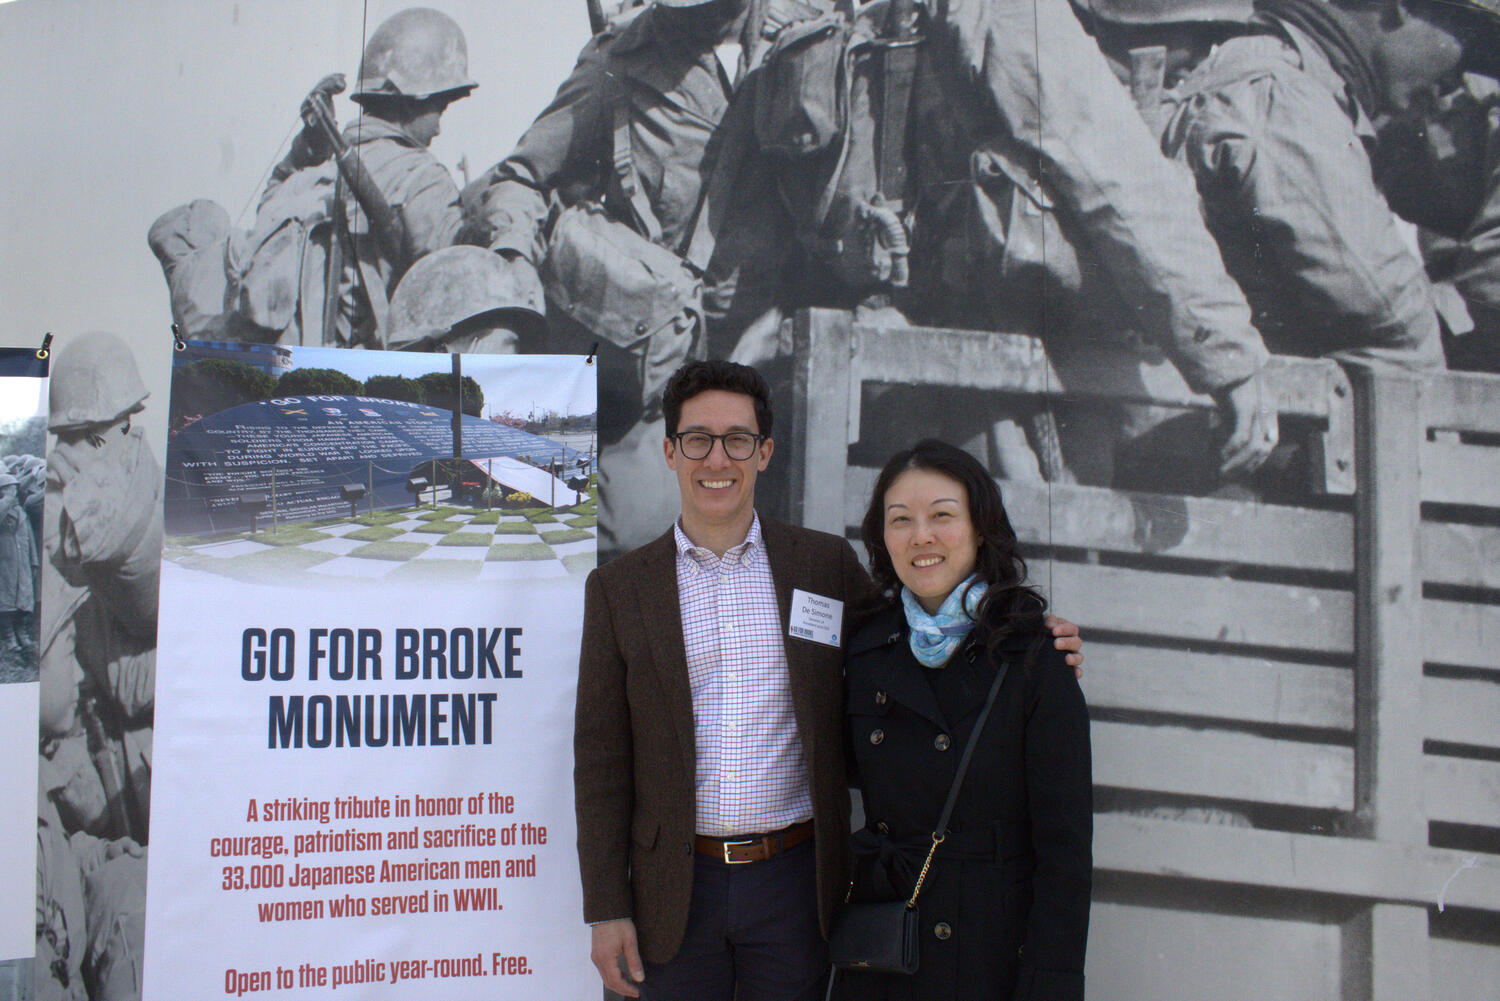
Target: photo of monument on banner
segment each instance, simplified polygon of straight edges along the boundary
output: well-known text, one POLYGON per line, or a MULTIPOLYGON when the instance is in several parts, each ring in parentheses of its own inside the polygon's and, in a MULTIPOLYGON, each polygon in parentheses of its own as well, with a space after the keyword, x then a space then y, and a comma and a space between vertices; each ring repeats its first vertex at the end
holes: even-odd
POLYGON ((593 408, 574 414, 568 379, 545 379, 535 387, 517 380, 515 372, 593 371, 578 358, 375 353, 231 343, 193 342, 176 355, 165 499, 167 558, 183 566, 272 580, 280 567, 297 578, 302 573, 367 578, 393 571, 448 570, 455 579, 557 576, 593 566, 595 507, 589 491, 595 447, 593 408))
POLYGON ((143 998, 169 998, 274 991, 278 997, 314 997, 337 988, 398 998, 579 997, 591 979, 573 855, 571 719, 584 576, 595 565, 593 443, 595 366, 583 356, 458 356, 190 342, 177 355, 170 408, 152 810, 155 833, 148 878, 143 998))

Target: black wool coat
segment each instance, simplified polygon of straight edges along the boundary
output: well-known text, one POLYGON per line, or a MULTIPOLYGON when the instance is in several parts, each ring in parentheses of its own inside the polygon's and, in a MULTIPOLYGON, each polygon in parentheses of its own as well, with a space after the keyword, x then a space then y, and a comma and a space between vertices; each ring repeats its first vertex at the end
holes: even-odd
MULTIPOLYGON (((918 899, 920 967, 913 975, 841 973, 843 996, 856 999, 1081 1001, 1091 888, 1092 790, 1088 711, 1075 675, 1038 625, 1036 632, 1008 638, 996 655, 1010 664, 976 748, 948 828, 918 899)), ((866 827, 852 836, 857 858, 852 900, 881 900, 909 896, 964 750, 998 667, 983 647, 983 629, 976 628, 942 670, 924 668, 910 652, 904 613, 895 605, 864 625, 852 638, 846 656, 846 714, 851 757, 864 798, 866 827)))

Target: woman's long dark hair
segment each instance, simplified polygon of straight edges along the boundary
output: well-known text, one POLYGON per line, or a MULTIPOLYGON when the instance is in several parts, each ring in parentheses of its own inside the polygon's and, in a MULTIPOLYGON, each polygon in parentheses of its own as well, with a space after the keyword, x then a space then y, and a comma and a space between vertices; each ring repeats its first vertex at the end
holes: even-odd
POLYGON ((935 439, 927 439, 891 457, 879 475, 861 526, 861 536, 869 558, 870 574, 884 592, 898 594, 901 584, 884 541, 885 495, 898 476, 909 470, 926 470, 941 474, 961 484, 966 489, 970 519, 979 538, 975 572, 990 586, 976 613, 977 621, 987 629, 986 645, 992 655, 1009 634, 1040 629, 1046 602, 1040 591, 1026 584, 1027 566, 1017 551, 1017 538, 1004 506, 1000 490, 986 469, 966 451, 935 439))

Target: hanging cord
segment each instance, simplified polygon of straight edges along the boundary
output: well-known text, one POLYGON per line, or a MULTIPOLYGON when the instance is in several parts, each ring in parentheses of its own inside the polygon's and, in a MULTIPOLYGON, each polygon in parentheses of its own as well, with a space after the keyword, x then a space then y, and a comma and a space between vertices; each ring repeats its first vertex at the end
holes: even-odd
MULTIPOLYGON (((1046 0, 1033 0, 1033 40, 1036 75, 1037 130, 1036 139, 1039 189, 1045 194, 1045 170, 1046 158, 1042 151, 1044 114, 1042 78, 1042 53, 1037 5, 1046 0)), ((1060 469, 1048 469, 1046 473, 1047 513, 1047 593, 1049 600, 1053 593, 1054 543, 1053 514, 1053 488, 1060 469)), ((1043 348, 1044 370, 1044 389, 1043 406, 1048 417, 1049 433, 1056 434, 1057 424, 1053 410, 1050 359, 1043 348)), ((1047 235, 1046 218, 1047 209, 1042 208, 1039 242, 1045 283, 1047 255, 1046 239, 1047 235)), ((1045 334, 1048 328, 1048 298, 1044 284, 1040 290, 1041 296, 1040 310, 1042 342, 1045 346, 1045 334)), ((1061 465, 1061 444, 1059 440, 1046 443, 1047 452, 1055 455, 1061 465)))

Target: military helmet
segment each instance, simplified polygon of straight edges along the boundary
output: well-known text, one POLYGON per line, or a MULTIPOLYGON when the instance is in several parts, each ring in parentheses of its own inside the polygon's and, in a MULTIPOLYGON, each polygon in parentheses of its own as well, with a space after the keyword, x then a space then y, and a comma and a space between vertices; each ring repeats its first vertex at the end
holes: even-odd
POLYGON ((680 8, 698 6, 702 6, 715 0, 655 0, 660 5, 665 7, 680 8))
POLYGON ((461 322, 490 312, 511 311, 524 318, 523 323, 538 325, 544 322, 545 301, 542 285, 534 267, 525 260, 508 260, 482 247, 458 245, 435 250, 418 260, 402 278, 390 301, 390 348, 412 345, 427 338, 439 338, 461 322))
POLYGON ((409 8, 390 17, 378 26, 367 42, 361 63, 357 85, 351 96, 356 102, 369 97, 404 97, 421 99, 444 93, 460 92, 462 97, 479 85, 468 76, 466 40, 460 26, 447 15, 429 8, 409 8))
POLYGON ((133 353, 118 336, 105 332, 84 333, 68 342, 59 350, 51 372, 48 427, 53 433, 98 424, 109 424, 141 409, 149 393, 140 376, 133 353))

